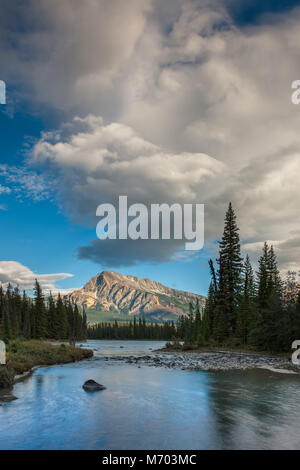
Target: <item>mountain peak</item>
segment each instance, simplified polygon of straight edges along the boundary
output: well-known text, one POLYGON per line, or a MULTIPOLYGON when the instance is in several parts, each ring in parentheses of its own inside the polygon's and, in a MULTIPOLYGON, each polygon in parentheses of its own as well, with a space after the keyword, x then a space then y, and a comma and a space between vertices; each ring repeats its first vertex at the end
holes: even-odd
POLYGON ((178 316, 187 314, 190 301, 194 304, 198 301, 200 305, 204 307, 205 297, 195 294, 171 288, 160 283, 147 278, 141 278, 130 275, 126 275, 113 271, 102 271, 88 281, 83 288, 66 295, 71 301, 86 309, 90 320, 97 321, 103 321, 103 319, 129 319, 134 316, 142 316, 151 321, 176 320, 178 316))

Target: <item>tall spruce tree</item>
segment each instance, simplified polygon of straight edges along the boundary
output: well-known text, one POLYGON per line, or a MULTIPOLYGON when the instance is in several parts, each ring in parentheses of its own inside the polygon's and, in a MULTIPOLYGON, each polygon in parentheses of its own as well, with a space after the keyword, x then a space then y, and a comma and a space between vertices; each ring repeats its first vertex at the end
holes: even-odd
POLYGON ((195 310, 195 333, 194 338, 196 342, 198 345, 202 345, 204 342, 203 322, 202 319, 200 309, 199 302, 197 299, 195 310))
POLYGON ((88 332, 87 315, 85 311, 86 310, 83 310, 82 319, 82 339, 86 339, 87 337, 88 332))
POLYGON ((219 265, 219 277, 222 270, 222 283, 219 282, 218 290, 221 291, 220 295, 223 305, 217 307, 222 310, 219 313, 219 317, 224 318, 226 325, 229 329, 229 335, 234 336, 236 328, 237 316, 239 305, 241 298, 242 272, 242 259, 240 255, 240 245, 239 230, 236 221, 236 217, 230 201, 225 217, 225 222, 223 235, 221 240, 219 243, 219 257, 218 261, 219 265))
POLYGON ((268 258, 269 283, 269 288, 270 292, 271 292, 277 296, 281 303, 283 284, 280 275, 277 262, 277 258, 275 254, 273 246, 271 245, 269 249, 268 258))
POLYGON ((74 337, 76 340, 83 339, 82 330, 82 317, 79 312, 79 310, 77 304, 75 304, 74 311, 73 310, 74 320, 74 337))
POLYGON ((49 338, 58 339, 59 339, 59 326, 56 313, 56 308, 54 300, 52 295, 50 291, 50 294, 48 298, 48 334, 49 338))
POLYGON ((227 286, 225 281, 224 270, 224 266, 225 266, 222 253, 220 253, 219 259, 218 282, 218 286, 215 298, 215 310, 214 317, 213 336, 219 343, 223 343, 227 339, 229 335, 229 323, 230 317, 228 314, 228 307, 226 304, 227 298, 227 286))
POLYGON ((203 332, 204 340, 207 341, 212 337, 213 333, 214 322, 215 310, 216 307, 215 302, 215 290, 213 282, 211 282, 209 288, 208 295, 205 304, 205 308, 204 308, 202 324, 203 324, 203 332))
POLYGON ((29 300, 26 295, 25 291, 23 292, 22 303, 22 333, 24 337, 24 338, 29 339, 31 338, 31 333, 30 312, 30 305, 29 300))
POLYGON ((41 287, 39 283, 36 278, 35 282, 34 293, 34 303, 35 325, 35 338, 43 338, 47 337, 47 330, 48 324, 47 313, 44 299, 41 287))
POLYGON ((31 329, 30 336, 31 338, 35 338, 37 337, 36 332, 36 319, 35 310, 35 306, 33 302, 31 302, 29 306, 30 325, 30 331, 31 329))
POLYGON ((282 294, 282 283, 277 265, 277 260, 272 245, 270 248, 266 242, 264 242, 263 252, 259 260, 259 268, 257 274, 258 289, 257 302, 257 315, 256 322, 251 333, 251 343, 256 347, 260 349, 266 349, 272 351, 278 351, 287 341, 287 328, 288 330, 287 316, 283 309, 282 294))
POLYGON ((258 294, 257 298, 258 302, 258 309, 262 310, 266 308, 271 291, 270 287, 269 264, 269 247, 266 241, 263 247, 263 252, 259 259, 258 264, 257 280, 258 288, 258 294))
POLYGON ((58 325, 58 329, 57 333, 59 338, 63 339, 67 338, 68 334, 68 321, 66 307, 60 295, 59 293, 56 305, 56 316, 58 325))
POLYGON ((247 345, 248 341, 248 335, 254 323, 255 319, 255 287, 254 276, 252 268, 248 254, 244 263, 243 276, 243 289, 242 296, 240 304, 238 311, 236 333, 237 344, 247 345))

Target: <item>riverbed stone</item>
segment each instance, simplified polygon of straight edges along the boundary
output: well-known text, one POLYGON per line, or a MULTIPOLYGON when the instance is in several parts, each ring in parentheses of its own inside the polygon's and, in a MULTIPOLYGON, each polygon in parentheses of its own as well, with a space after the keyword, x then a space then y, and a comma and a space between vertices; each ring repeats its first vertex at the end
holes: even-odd
POLYGON ((98 383, 92 379, 90 379, 85 382, 82 387, 86 391, 92 392, 107 389, 103 385, 98 383))
MULTIPOLYGON (((233 352, 220 350, 212 352, 185 352, 187 353, 175 352, 171 353, 167 351, 166 352, 158 351, 154 352, 150 355, 146 355, 137 357, 130 356, 120 358, 126 362, 156 367, 177 368, 185 370, 223 371, 237 369, 244 370, 254 368, 264 368, 270 366, 277 369, 285 369, 292 370, 291 365, 287 358, 239 352, 233 352)), ((299 368, 294 372, 299 372, 299 368)))

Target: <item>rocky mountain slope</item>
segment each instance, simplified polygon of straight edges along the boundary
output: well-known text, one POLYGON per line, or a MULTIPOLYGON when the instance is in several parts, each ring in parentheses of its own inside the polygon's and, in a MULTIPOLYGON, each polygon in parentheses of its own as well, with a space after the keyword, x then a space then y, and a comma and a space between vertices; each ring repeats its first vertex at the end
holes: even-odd
POLYGON ((205 301, 205 297, 198 295, 170 288, 149 279, 144 279, 128 275, 124 275, 111 271, 104 271, 88 281, 82 289, 73 292, 65 296, 79 306, 85 308, 87 312, 89 321, 95 322, 100 321, 118 319, 124 320, 136 316, 144 316, 148 321, 176 320, 180 315, 188 313, 189 302, 191 302, 195 305, 198 299, 200 306, 204 306, 205 301))

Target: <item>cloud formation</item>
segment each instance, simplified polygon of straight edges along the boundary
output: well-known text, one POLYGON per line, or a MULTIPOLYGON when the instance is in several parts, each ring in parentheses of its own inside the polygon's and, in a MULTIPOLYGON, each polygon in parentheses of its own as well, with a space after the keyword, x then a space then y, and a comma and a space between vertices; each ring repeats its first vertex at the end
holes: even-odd
POLYGON ((49 184, 45 182, 43 176, 25 167, 10 166, 7 164, 0 164, 0 177, 10 186, 4 186, 0 184, 0 194, 15 194, 18 199, 22 199, 24 197, 28 197, 33 200, 38 201, 50 198, 50 191, 49 184))
MULTIPOLYGON (((58 289, 55 285, 56 281, 63 280, 63 279, 73 277, 73 275, 68 273, 42 274, 37 274, 33 272, 27 267, 16 261, 0 261, 0 283, 5 288, 10 284, 15 287, 17 286, 20 290, 33 290, 36 278, 45 292, 51 292, 55 295, 58 291, 65 294, 66 289, 58 289)), ((67 289, 67 291, 72 291, 75 289, 67 289)))
POLYGON ((5 80, 9 83, 13 81, 27 98, 35 103, 48 104, 55 108, 62 109, 88 105, 94 100, 94 92, 99 91, 104 99, 103 90, 109 90, 125 63, 132 54, 136 43, 142 34, 146 20, 146 14, 152 4, 151 0, 110 0, 88 0, 84 2, 77 0, 29 0, 25 2, 16 2, 3 6, 0 21, 0 53, 1 63, 5 63, 5 80), (17 27, 21 20, 22 28, 17 27))
MULTIPOLYGON (((144 204, 155 203, 196 203, 200 188, 206 194, 210 193, 209 184, 218 175, 227 173, 224 164, 205 154, 184 152, 177 154, 170 152, 142 138, 131 128, 119 123, 104 124, 101 118, 93 116, 84 119, 76 118, 72 125, 85 124, 86 130, 72 133, 64 141, 61 133, 48 134, 35 145, 31 163, 56 174, 57 193, 73 220, 88 223, 92 221, 96 223, 95 213, 98 205, 107 202, 114 202, 117 209, 119 195, 127 195, 129 204, 139 202, 144 204)), ((88 247, 82 247, 79 251, 79 258, 88 258, 105 266, 112 266, 133 264, 139 261, 167 261, 182 245, 182 241, 102 241, 96 240, 88 247)))
MULTIPOLYGON (((206 204, 206 242, 220 237, 224 212, 229 201, 237 208, 242 238, 245 244, 261 243, 264 239, 277 240, 285 254, 279 256, 282 267, 300 263, 298 252, 290 248, 299 235, 300 228, 298 204, 300 188, 298 181, 300 154, 300 109, 291 103, 291 82, 299 77, 300 47, 300 7, 277 15, 269 15, 258 22, 241 26, 234 21, 234 1, 192 1, 119 0, 93 2, 30 0, 26 9, 22 2, 18 6, 27 26, 21 35, 13 28, 16 12, 10 7, 5 8, 0 20, 0 26, 4 33, 0 48, 0 57, 9 65, 6 72, 12 81, 18 76, 25 85, 24 92, 35 102, 62 109, 69 117, 68 122, 57 131, 46 135, 35 145, 30 164, 39 167, 50 180, 55 182, 57 196, 72 219, 93 226, 95 222, 95 208, 102 202, 115 202, 119 194, 127 194, 133 202, 197 202, 206 204)), ((112 262, 110 246, 105 250, 95 241, 90 246, 80 248, 79 255, 100 262, 112 262)), ((148 244, 150 250, 137 250, 136 259, 159 259, 163 247, 148 244)), ((121 243, 115 251, 115 259, 124 260, 126 250, 121 243)), ((174 244, 162 259, 169 259, 179 247, 174 244)))
POLYGON ((132 202, 169 202, 176 201, 187 202, 195 200, 199 187, 207 185, 207 182, 222 172, 224 175, 225 167, 221 162, 203 153, 176 153, 170 152, 144 139, 128 126, 120 123, 112 123, 105 126, 101 117, 89 116, 84 119, 75 119, 73 123, 85 124, 88 129, 84 132, 73 132, 64 142, 61 133, 48 134, 37 143, 34 148, 31 163, 44 169, 48 168, 60 176, 57 190, 68 207, 69 213, 75 217, 84 218, 94 216, 98 204, 109 201, 114 201, 120 195, 125 194, 132 202))

